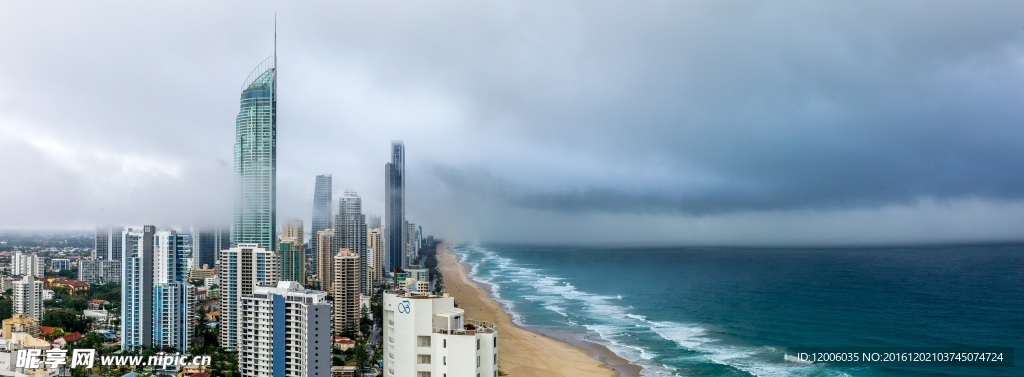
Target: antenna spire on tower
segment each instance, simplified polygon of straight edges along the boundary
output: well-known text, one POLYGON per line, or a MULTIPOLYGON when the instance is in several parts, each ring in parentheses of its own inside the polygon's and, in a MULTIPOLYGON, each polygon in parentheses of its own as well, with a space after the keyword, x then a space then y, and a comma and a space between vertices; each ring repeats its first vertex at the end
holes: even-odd
POLYGON ((276 17, 276 13, 275 11, 274 18, 274 50, 273 54, 274 58, 274 67, 276 72, 277 66, 277 58, 276 49, 277 43, 276 45, 277 40, 277 36, 276 17))

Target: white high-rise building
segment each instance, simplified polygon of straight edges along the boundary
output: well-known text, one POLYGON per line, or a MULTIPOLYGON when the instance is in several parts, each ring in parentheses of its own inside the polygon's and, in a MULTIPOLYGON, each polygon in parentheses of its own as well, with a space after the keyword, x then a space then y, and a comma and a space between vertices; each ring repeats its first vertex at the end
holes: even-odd
POLYGON ((43 282, 36 280, 30 275, 26 275, 22 280, 13 282, 13 293, 14 297, 13 304, 13 314, 23 314, 27 316, 41 320, 43 313, 43 282))
POLYGON ((249 377, 330 377, 332 344, 331 329, 331 304, 325 292, 304 289, 298 282, 282 281, 275 287, 255 287, 252 293, 243 295, 241 299, 241 313, 238 364, 242 375, 249 377))
POLYGON ((124 255, 122 262, 122 295, 121 316, 122 320, 121 347, 125 350, 131 350, 140 347, 151 347, 153 336, 153 256, 154 238, 156 230, 154 225, 126 227, 122 236, 122 248, 124 255))
POLYGON ((346 332, 358 332, 360 316, 360 293, 359 270, 360 256, 343 247, 334 258, 334 280, 333 287, 334 311, 333 315, 334 331, 335 335, 341 335, 346 332))
POLYGON ((192 242, 190 234, 171 231, 157 231, 155 235, 153 265, 153 314, 152 346, 158 348, 173 347, 185 353, 190 345, 194 327, 193 322, 194 288, 188 281, 192 242))
POLYGON ((15 252, 11 259, 11 274, 15 276, 28 276, 30 275, 39 278, 45 277, 45 268, 43 264, 43 258, 34 253, 24 253, 20 250, 15 252))
MULTIPOLYGON (((221 298, 221 319, 219 325, 220 347, 231 350, 238 349, 241 324, 241 298, 245 295, 253 293, 255 288, 261 286, 269 286, 277 284, 280 276, 279 265, 275 252, 260 247, 255 243, 242 243, 235 247, 221 252, 219 278, 221 282, 220 290, 221 298)), ((331 322, 329 313, 324 320, 325 324, 331 322)))
POLYGON ((497 327, 490 323, 466 319, 464 310, 455 307, 454 298, 394 291, 385 293, 383 300, 384 329, 383 334, 383 376, 388 377, 406 376, 483 377, 497 376, 498 371, 497 354, 497 327))

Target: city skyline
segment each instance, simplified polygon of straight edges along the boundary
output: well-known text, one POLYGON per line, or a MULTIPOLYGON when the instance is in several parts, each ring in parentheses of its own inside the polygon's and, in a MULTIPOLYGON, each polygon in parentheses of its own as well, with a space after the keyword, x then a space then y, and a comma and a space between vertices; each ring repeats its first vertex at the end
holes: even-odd
POLYGON ((201 15, 175 5, 110 8, 75 5, 45 17, 22 17, 47 11, 33 4, 14 4, 0 18, 0 33, 25 37, 0 40, 10 59, 0 62, 0 162, 0 167, 22 183, 1 188, 0 211, 11 215, 0 228, 91 228, 98 224, 153 224, 229 223, 231 158, 231 130, 224 129, 237 114, 238 75, 271 48, 273 13, 279 11, 281 63, 289 67, 279 146, 278 217, 310 218, 314 176, 331 172, 337 188, 362 192, 368 217, 385 213, 379 168, 388 141, 402 138, 416 153, 409 163, 408 217, 441 237, 471 241, 591 242, 628 241, 710 244, 804 244, 1016 240, 1024 218, 1024 184, 1011 171, 1024 160, 1021 134, 1013 125, 1024 119, 1017 103, 1024 80, 1018 62, 1024 37, 1019 25, 1020 3, 993 2, 973 6, 911 2, 881 7, 871 3, 792 10, 776 4, 638 4, 626 9, 526 3, 512 5, 464 4, 459 10, 409 3, 393 9, 345 2, 323 7, 254 5, 245 9, 213 4, 201 15), (361 140, 350 148, 335 148, 338 140, 361 140), (184 24, 191 26, 179 34, 165 31, 184 24), (73 71, 59 64, 75 60, 73 71), (95 40, 119 41, 96 46, 95 40))

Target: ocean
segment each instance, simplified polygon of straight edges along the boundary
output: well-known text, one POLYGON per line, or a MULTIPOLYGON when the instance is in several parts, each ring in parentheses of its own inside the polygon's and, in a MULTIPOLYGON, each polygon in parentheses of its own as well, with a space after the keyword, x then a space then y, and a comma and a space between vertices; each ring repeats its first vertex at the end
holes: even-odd
POLYGON ((1024 353, 1024 245, 937 246, 848 248, 618 247, 590 247, 457 244, 451 249, 470 270, 471 277, 492 287, 493 296, 506 307, 515 322, 531 330, 568 335, 604 345, 617 354, 644 368, 644 375, 659 376, 1024 376, 1024 362, 1017 360, 1014 367, 893 366, 889 364, 811 365, 785 360, 786 350, 791 347, 1010 347, 1024 353))

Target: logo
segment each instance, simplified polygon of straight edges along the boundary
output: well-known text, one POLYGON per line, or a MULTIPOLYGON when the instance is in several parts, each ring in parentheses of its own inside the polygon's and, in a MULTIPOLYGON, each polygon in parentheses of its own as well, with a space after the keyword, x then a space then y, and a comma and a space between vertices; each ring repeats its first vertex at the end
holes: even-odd
POLYGON ((403 313, 407 314, 411 313, 411 309, 410 302, 409 300, 403 300, 403 301, 399 303, 397 308, 399 313, 403 313))

